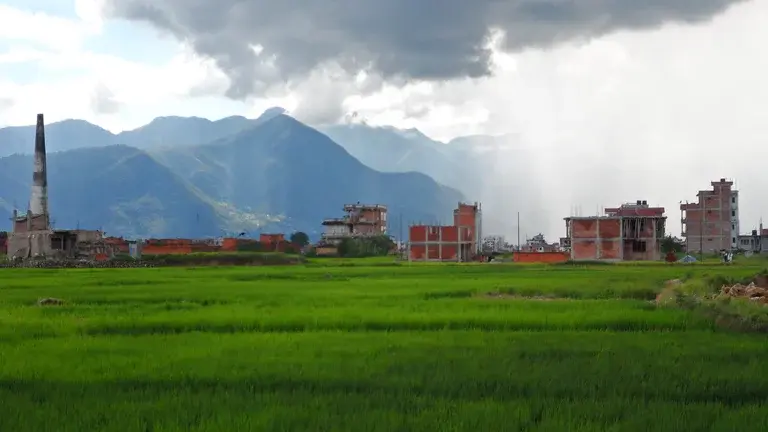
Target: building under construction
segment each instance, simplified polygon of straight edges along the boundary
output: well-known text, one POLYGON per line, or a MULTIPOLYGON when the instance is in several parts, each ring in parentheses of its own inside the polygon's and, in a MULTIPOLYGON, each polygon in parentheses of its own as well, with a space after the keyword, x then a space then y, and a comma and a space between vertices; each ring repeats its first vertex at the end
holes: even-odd
POLYGON ((455 261, 459 262, 472 260, 481 253, 482 240, 482 219, 481 206, 477 203, 471 204, 459 203, 457 208, 454 212, 454 225, 413 225, 409 227, 408 257, 410 261, 455 261))
POLYGON ((606 208, 604 216, 577 217, 573 216, 566 218, 566 236, 560 240, 564 248, 570 251, 570 258, 575 261, 584 260, 628 261, 661 260, 661 241, 665 234, 666 217, 664 215, 665 209, 661 207, 649 207, 646 201, 639 200, 635 203, 625 204, 617 208, 606 208))
POLYGON ((730 250, 739 248, 738 240, 740 228, 739 220, 738 199, 739 195, 737 190, 733 189, 734 182, 725 178, 711 182, 712 190, 700 190, 697 194, 697 202, 680 204, 681 215, 682 235, 686 241, 686 249, 689 253, 694 252, 706 252, 713 253, 722 250, 730 250))
POLYGON ((346 215, 340 218, 332 218, 326 219, 321 223, 325 227, 325 231, 322 235, 322 242, 336 245, 346 238, 381 236, 387 236, 387 206, 378 204, 360 204, 359 202, 355 204, 347 204, 343 208, 346 215))
POLYGON ((12 220, 12 231, 8 234, 7 247, 8 258, 18 258, 44 257, 57 258, 101 258, 110 255, 110 249, 104 240, 101 232, 93 230, 56 230, 51 227, 48 200, 47 167, 46 162, 46 149, 43 114, 37 114, 37 120, 35 142, 33 177, 29 204, 26 214, 21 214, 14 208, 12 220))

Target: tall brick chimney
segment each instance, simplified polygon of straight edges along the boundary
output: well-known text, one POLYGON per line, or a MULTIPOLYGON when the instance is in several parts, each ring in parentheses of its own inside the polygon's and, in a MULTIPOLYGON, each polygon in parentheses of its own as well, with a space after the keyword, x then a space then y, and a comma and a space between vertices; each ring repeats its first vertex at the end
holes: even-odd
POLYGON ((35 145, 34 164, 33 179, 30 204, 30 212, 34 215, 44 215, 46 227, 48 224, 48 201, 47 178, 46 153, 44 123, 44 118, 43 114, 38 114, 37 119, 35 145))

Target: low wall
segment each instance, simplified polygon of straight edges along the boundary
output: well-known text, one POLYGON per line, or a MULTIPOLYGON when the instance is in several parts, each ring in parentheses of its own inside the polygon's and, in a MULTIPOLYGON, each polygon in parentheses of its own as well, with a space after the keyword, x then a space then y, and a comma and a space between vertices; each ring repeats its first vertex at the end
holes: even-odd
POLYGON ((566 252, 513 252, 513 262, 526 263, 560 263, 568 261, 570 258, 570 254, 566 252))

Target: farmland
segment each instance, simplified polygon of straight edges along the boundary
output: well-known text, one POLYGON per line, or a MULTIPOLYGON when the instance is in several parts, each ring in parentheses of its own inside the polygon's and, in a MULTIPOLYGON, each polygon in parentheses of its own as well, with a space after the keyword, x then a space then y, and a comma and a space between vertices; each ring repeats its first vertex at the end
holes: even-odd
POLYGON ((760 406, 768 396, 768 377, 763 373, 768 351, 765 334, 722 329, 709 315, 674 307, 658 308, 652 301, 668 279, 681 279, 707 287, 723 279, 743 279, 768 267, 767 261, 749 261, 730 266, 714 265, 407 265, 378 260, 319 260, 298 266, 211 268, 90 269, 45 270, 7 269, 0 272, 0 430, 31 431, 131 430, 140 431, 341 430, 345 431, 610 430, 768 430, 768 411, 760 406), (36 301, 44 296, 64 299, 65 305, 41 307, 36 301))

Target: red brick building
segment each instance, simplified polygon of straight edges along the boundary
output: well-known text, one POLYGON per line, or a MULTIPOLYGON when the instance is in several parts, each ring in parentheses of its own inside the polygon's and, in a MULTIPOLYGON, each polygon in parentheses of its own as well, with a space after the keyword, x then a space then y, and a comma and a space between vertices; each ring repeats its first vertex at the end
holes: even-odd
POLYGON ((663 207, 649 207, 646 201, 638 201, 633 204, 625 204, 617 208, 606 208, 604 216, 576 217, 565 218, 567 234, 561 241, 564 247, 570 250, 570 256, 573 261, 586 260, 628 261, 637 260, 661 260, 661 241, 665 234, 666 219, 663 207))
POLYGON ((697 202, 681 204, 680 208, 681 212, 682 235, 686 242, 686 251, 691 252, 702 252, 712 253, 722 250, 738 249, 739 232, 738 191, 733 189, 733 182, 722 177, 720 180, 711 182, 712 190, 702 190, 697 193, 697 202))
POLYGON ((459 203, 454 213, 454 225, 414 225, 409 228, 408 256, 410 261, 471 261, 479 254, 481 243, 481 206, 477 203, 471 204, 459 203))

